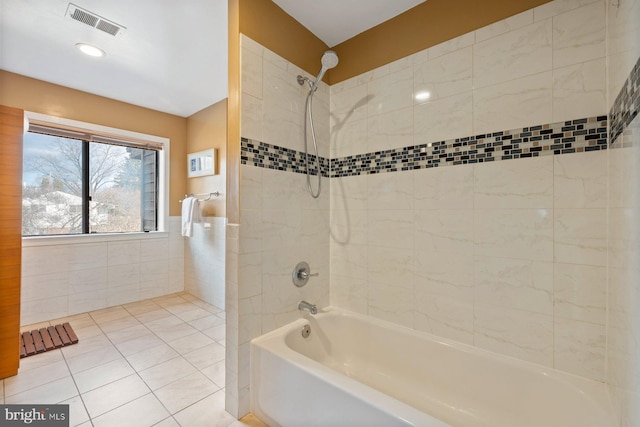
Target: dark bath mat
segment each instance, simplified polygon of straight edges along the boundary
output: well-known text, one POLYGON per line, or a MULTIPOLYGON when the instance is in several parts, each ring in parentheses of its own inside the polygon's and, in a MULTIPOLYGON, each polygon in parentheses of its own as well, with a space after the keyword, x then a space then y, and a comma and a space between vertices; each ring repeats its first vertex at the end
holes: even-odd
POLYGON ((78 338, 74 332, 69 322, 57 325, 25 332, 20 335, 20 358, 26 357, 62 347, 78 343, 78 338))

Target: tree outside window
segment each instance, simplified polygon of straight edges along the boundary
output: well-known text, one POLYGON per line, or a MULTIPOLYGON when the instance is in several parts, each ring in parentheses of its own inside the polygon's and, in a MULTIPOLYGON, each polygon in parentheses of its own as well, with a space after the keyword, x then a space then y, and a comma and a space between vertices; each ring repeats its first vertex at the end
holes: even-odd
POLYGON ((24 139, 23 184, 23 236, 63 234, 134 232, 155 230, 156 202, 157 151, 73 139, 27 132, 24 139), (143 219, 145 200, 153 200, 153 209, 143 219), (88 150, 88 155, 82 150, 88 150))

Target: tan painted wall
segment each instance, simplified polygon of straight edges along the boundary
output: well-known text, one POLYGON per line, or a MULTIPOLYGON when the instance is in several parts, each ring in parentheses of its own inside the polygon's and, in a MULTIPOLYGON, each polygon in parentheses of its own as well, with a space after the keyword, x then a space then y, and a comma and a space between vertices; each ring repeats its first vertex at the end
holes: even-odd
POLYGON ((227 103, 225 99, 202 110, 187 118, 187 152, 192 153, 214 148, 218 151, 216 163, 217 171, 215 175, 191 178, 187 178, 187 193, 208 193, 218 191, 223 193, 223 197, 214 197, 209 201, 201 204, 202 214, 206 216, 224 217, 226 213, 225 195, 226 191, 226 170, 227 118, 227 103))
MULTIPOLYGON (((334 47, 340 58, 339 66, 327 73, 325 80, 330 84, 334 84, 466 33, 545 3, 551 0, 450 0, 429 0, 411 9, 334 47)), ((321 54, 329 47, 270 0, 240 0, 240 32, 310 73, 315 74, 319 71, 321 54)))
POLYGON ((170 161, 170 215, 175 216, 182 214, 179 202, 186 190, 186 171, 187 119, 80 91, 0 70, 0 104, 44 114, 163 137, 169 138, 171 142, 170 161))
POLYGON ((240 33, 244 34, 313 75, 318 73, 320 69, 320 59, 324 51, 328 49, 328 46, 292 17, 270 0, 240 0, 239 17, 240 33))

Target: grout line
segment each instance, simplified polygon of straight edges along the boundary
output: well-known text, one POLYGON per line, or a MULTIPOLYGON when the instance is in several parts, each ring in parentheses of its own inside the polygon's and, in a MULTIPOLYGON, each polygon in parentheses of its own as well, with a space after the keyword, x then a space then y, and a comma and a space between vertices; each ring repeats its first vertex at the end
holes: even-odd
MULTIPOLYGON (((165 409, 170 416, 159 422, 161 422, 169 418, 173 419, 177 422, 171 412, 162 402, 155 393, 151 388, 142 377, 137 369, 134 368, 127 358, 117 346, 117 344, 110 338, 102 327, 101 323, 107 323, 124 319, 128 316, 134 319, 148 331, 149 335, 153 335, 163 343, 157 346, 164 344, 176 352, 176 356, 166 361, 180 358, 194 368, 193 374, 198 373, 201 375, 217 389, 206 396, 179 410, 176 414, 216 393, 220 392, 224 393, 225 388, 212 380, 206 375, 196 366, 192 363, 181 353, 171 346, 170 342, 160 337, 145 323, 141 321, 129 310, 123 304, 109 308, 123 309, 127 314, 127 316, 98 323, 95 318, 90 312, 84 313, 80 313, 80 315, 85 314, 90 318, 93 324, 87 327, 97 327, 100 332, 96 337, 104 336, 109 344, 106 344, 113 347, 125 361, 134 372, 99 386, 81 393, 76 380, 75 375, 111 362, 108 362, 72 373, 68 364, 69 360, 75 357, 82 357, 90 352, 81 353, 77 355, 68 356, 64 354, 61 349, 56 349, 61 355, 66 367, 69 376, 73 382, 77 395, 71 398, 79 397, 81 402, 88 417, 89 424, 93 426, 93 420, 97 418, 132 402, 151 393, 165 409), (149 391, 138 397, 115 407, 95 417, 92 417, 84 400, 84 394, 94 391, 103 387, 114 383, 135 374, 145 385, 149 391)), ((226 343, 222 345, 219 340, 215 340, 196 328, 187 321, 184 320, 174 313, 170 311, 165 307, 154 301, 155 297, 149 299, 135 302, 133 304, 151 301, 155 303, 159 309, 165 310, 168 314, 167 318, 172 316, 180 320, 179 325, 187 325, 206 336, 214 343, 224 348, 226 343)), ((200 299, 195 300, 182 298, 183 293, 172 295, 181 298, 185 304, 187 303, 193 306, 193 309, 201 309, 209 312, 205 317, 213 316, 225 322, 227 321, 218 315, 224 313, 224 309, 214 313, 198 303, 200 299)), ((6 396, 6 392, 5 381, 3 380, 1 385, 4 400, 6 396)), ((150 348, 155 348, 153 347, 145 348, 129 355, 130 356, 137 354, 150 348)), ((186 375, 169 383, 168 385, 185 378, 186 375)), ((112 332, 118 332, 129 328, 127 327, 111 331, 112 332)), ((135 336, 129 340, 123 341, 121 343, 140 338, 135 336)), ((203 348, 198 348, 187 354, 201 350, 203 348)), ((224 358, 219 361, 215 362, 215 364, 226 361, 224 358)), ((144 369, 149 369, 160 364, 157 364, 144 369)), ((143 315, 149 311, 138 314, 143 315)), ((100 350, 97 348, 91 351, 100 350)), ((195 318, 193 321, 199 320, 195 318)), ((210 364, 207 368, 214 364, 210 364)), ((166 385, 159 388, 165 387, 166 385)), ((86 420, 83 424, 87 422, 86 420)))
MULTIPOLYGON (((153 331, 147 327, 147 325, 141 322, 149 331, 159 339, 166 345, 167 345, 177 353, 177 356, 168 360, 144 369, 142 370, 150 369, 163 363, 176 359, 181 358, 195 369, 199 373, 203 375, 206 379, 216 386, 218 385, 207 377, 207 376, 203 374, 201 370, 192 363, 182 354, 170 345, 170 342, 165 340, 159 336, 153 331)), ((167 384, 160 387, 156 390, 153 390, 139 374, 139 372, 130 364, 127 359, 127 362, 134 370, 139 377, 143 382, 149 389, 154 396, 162 405, 167 411, 170 415, 171 418, 173 418, 173 415, 169 409, 164 405, 155 392, 161 389, 166 386, 174 383, 181 380, 190 374, 183 376, 167 384)), ((171 316, 174 316, 180 319, 183 323, 188 325, 196 329, 198 329, 189 324, 189 322, 185 321, 175 314, 171 312, 161 305, 156 303, 160 307, 170 313, 171 313, 171 316)), ((198 308, 202 308, 190 300, 184 300, 188 303, 198 308)), ((132 314, 127 310, 134 318, 139 321, 136 316, 132 314)), ((190 405, 186 407, 181 409, 177 413, 192 405, 190 405)), ((146 350, 146 349, 132 354, 136 354, 146 350)), ((203 399, 201 399, 196 402, 192 403, 193 405, 203 399)), ((210 313, 210 315, 217 315, 214 313, 210 313)), ((197 351, 201 349, 196 349, 193 351, 197 351)), ((125 359, 126 361, 126 356, 122 355, 125 359)), ((198 332, 203 333, 199 329, 198 332)), ((221 388, 215 392, 222 390, 221 388)), ((203 398, 209 397, 211 394, 203 398)), ((127 308, 123 307, 125 310, 127 308)), ((217 342, 212 339, 212 341, 217 342)), ((143 314, 145 313, 140 313, 143 314)))
MULTIPOLYGON (((90 415, 83 398, 82 394, 79 389, 78 385, 74 376, 69 367, 68 362, 64 354, 60 349, 57 350, 60 351, 62 358, 66 366, 70 376, 78 393, 78 396, 80 399, 91 424, 93 426, 91 415, 90 415)), ((71 411, 71 408, 68 409, 71 411)), ((81 423, 82 424, 85 422, 81 423)))
MULTIPOLYGON (((106 414, 136 400, 149 394, 152 394, 171 416, 159 421, 161 422, 169 418, 173 418, 173 414, 171 412, 158 397, 155 392, 144 379, 140 374, 141 371, 137 370, 130 362, 117 346, 102 328, 98 322, 93 317, 89 311, 89 315, 105 337, 111 344, 126 362, 132 369, 137 377, 142 381, 149 390, 149 393, 145 393, 145 394, 111 409, 108 411, 94 418, 97 418, 106 414)), ((168 346, 178 353, 176 356, 168 360, 152 366, 146 368, 142 370, 143 371, 152 368, 168 361, 176 359, 181 358, 192 366, 197 372, 202 374, 207 380, 217 387, 219 387, 219 385, 211 380, 199 369, 194 365, 179 352, 172 347, 169 342, 160 337, 143 322, 142 322, 132 313, 123 305, 115 306, 123 309, 132 317, 142 325, 152 334, 160 340, 164 344, 168 346)), ((167 317, 173 316, 181 320, 181 322, 188 325, 192 327, 189 323, 185 321, 175 314, 166 309, 165 307, 157 303, 152 298, 146 300, 138 301, 136 302, 141 302, 152 301, 162 309, 171 314, 167 317)), ((116 382, 135 374, 131 374, 126 376, 102 385, 84 393, 87 393, 116 382)), ((173 294, 184 300, 185 302, 190 304, 197 308, 204 309, 199 306, 192 301, 184 299, 178 294, 173 294)), ((219 389, 203 398, 209 397, 210 395, 225 389, 223 388, 219 388, 219 389)), ((89 413, 85 404, 85 409, 89 416, 89 420, 92 422, 93 419, 89 413)), ((188 375, 182 377, 173 381, 167 385, 171 384, 182 379, 188 375)), ((141 352, 147 350, 146 348, 135 353, 130 354, 129 356, 140 353, 141 352)), ((79 393, 78 385, 75 382, 75 378, 73 378, 73 374, 71 374, 77 389, 79 393)), ((113 331, 111 332, 116 332, 128 328, 123 328, 118 330, 113 331)), ((84 406, 84 401, 80 392, 79 395, 82 400, 84 406)), ((200 399, 196 402, 192 403, 194 404, 198 402, 203 399, 200 399)), ((178 411, 179 412, 187 408, 186 407, 178 411)), ((210 313, 210 315, 217 315, 214 313, 210 313)), ((147 312, 138 314, 141 315, 147 313, 147 312)), ((114 322, 120 319, 113 319, 114 322)), ((158 390, 165 386, 159 387, 158 390)), ((158 346, 150 347, 151 348, 158 347, 158 346)), ((212 339, 213 342, 218 342, 212 339)), ((132 338, 133 340, 138 338, 132 338)), ((131 340, 126 340, 125 342, 131 340)), ((200 350, 197 349, 193 351, 200 350)), ((69 368, 67 363, 68 370, 69 368)), ((111 321, 107 321, 106 323, 111 321)), ((87 370, 83 370, 82 372, 87 370)), ((178 421, 174 419, 176 422, 178 421)))

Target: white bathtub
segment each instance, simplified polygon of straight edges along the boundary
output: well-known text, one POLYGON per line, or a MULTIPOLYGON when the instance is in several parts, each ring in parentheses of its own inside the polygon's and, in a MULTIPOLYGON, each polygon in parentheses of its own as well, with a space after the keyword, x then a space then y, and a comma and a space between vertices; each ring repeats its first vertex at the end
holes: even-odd
POLYGON ((301 319, 253 340, 251 344, 251 411, 272 427, 308 427, 409 426, 432 427, 610 427, 615 426, 608 407, 606 392, 603 384, 415 331, 372 318, 334 308, 330 308, 310 319, 301 319), (311 335, 306 339, 300 334, 305 323, 311 325, 311 335))

